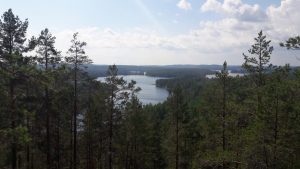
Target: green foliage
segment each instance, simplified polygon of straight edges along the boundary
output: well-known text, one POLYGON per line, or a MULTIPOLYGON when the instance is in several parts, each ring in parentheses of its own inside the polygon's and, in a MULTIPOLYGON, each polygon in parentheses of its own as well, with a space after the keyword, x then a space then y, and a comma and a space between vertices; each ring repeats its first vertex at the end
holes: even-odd
POLYGON ((37 45, 37 53, 39 54, 39 58, 37 60, 40 65, 44 65, 45 69, 48 69, 48 67, 50 64, 53 68, 57 66, 56 65, 60 63, 61 59, 60 54, 60 52, 56 50, 54 46, 56 37, 52 36, 52 35, 47 28, 43 30, 42 30, 40 34, 35 43, 37 43, 34 45, 37 45))
POLYGON ((271 65, 270 63, 270 59, 273 49, 272 45, 271 47, 270 45, 271 41, 270 40, 266 40, 266 36, 265 35, 264 36, 262 31, 258 32, 258 37, 254 38, 255 42, 248 51, 251 56, 249 56, 245 54, 243 54, 245 62, 244 62, 243 66, 247 72, 248 73, 252 76, 254 81, 257 86, 260 86, 264 84, 264 74, 267 72, 271 65))
POLYGON ((292 37, 288 39, 285 43, 280 43, 281 48, 282 47, 286 47, 287 49, 298 50, 300 49, 300 36, 295 36, 297 37, 292 37))
POLYGON ((73 39, 71 41, 71 46, 68 51, 69 56, 65 57, 65 59, 66 63, 74 65, 74 69, 84 64, 92 63, 92 62, 85 53, 84 48, 87 44, 86 42, 82 42, 78 40, 78 33, 74 33, 73 35, 73 39))
MULTIPOLYGON (((27 46, 25 45, 28 20, 22 21, 8 9, 0 20, 0 169, 63 169, 67 168, 108 169, 206 169, 218 168, 227 169, 233 168, 238 169, 300 169, 300 115, 300 74, 298 69, 288 66, 272 66, 270 59, 273 48, 270 46, 270 42, 261 31, 250 49, 248 55, 244 55, 245 62, 243 66, 246 72, 244 77, 229 77, 229 70, 241 71, 239 66, 229 66, 224 62, 223 67, 214 65, 211 66, 221 70, 216 75, 216 79, 206 79, 205 75, 212 72, 205 69, 210 67, 187 66, 188 70, 178 66, 157 67, 153 66, 132 67, 111 65, 105 67, 107 80, 103 83, 96 81, 94 75, 103 74, 104 68, 90 76, 82 68, 91 62, 84 50, 86 43, 78 40, 78 33, 74 34, 64 65, 60 53, 55 47, 55 37, 46 29, 42 31, 38 38, 31 38, 27 46), (163 103, 155 105, 142 105, 137 96, 140 90, 135 81, 126 82, 119 74, 129 74, 131 69, 155 75, 171 77, 157 81, 157 86, 166 87, 170 92, 169 98, 163 103), (34 49, 38 56, 24 56, 24 53, 34 49)), ((289 49, 298 49, 297 37, 287 41, 283 46, 289 49)), ((90 72, 98 70, 94 66, 90 72)))

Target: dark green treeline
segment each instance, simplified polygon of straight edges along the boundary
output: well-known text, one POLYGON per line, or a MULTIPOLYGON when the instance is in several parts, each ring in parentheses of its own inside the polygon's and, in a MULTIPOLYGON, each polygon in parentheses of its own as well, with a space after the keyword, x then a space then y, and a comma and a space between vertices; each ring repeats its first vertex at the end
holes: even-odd
MULTIPOLYGON (((170 90, 170 96, 164 103, 156 105, 142 105, 135 94, 140 90, 134 81, 128 82, 118 76, 118 68, 114 65, 108 67, 106 83, 100 83, 88 75, 84 65, 92 62, 85 53, 86 42, 79 41, 78 33, 74 33, 68 52, 64 54, 55 48, 55 37, 46 28, 37 36, 26 40, 26 32, 29 24, 27 20, 22 20, 9 9, 0 18, 0 169, 7 169, 196 169, 300 169, 300 71, 287 65, 283 66, 273 66, 270 62, 273 49, 271 42, 262 32, 258 34, 248 52, 243 55, 245 61, 243 65, 246 76, 231 78, 225 61, 222 70, 216 74, 216 78, 210 80, 203 77, 185 77, 165 79, 170 90)), ((299 51, 299 37, 294 37, 279 45, 285 48, 299 51)))

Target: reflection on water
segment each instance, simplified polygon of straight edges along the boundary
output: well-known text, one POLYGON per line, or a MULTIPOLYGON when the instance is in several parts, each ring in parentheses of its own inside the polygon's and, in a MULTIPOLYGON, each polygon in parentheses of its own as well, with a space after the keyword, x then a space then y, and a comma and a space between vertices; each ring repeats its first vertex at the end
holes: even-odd
MULTIPOLYGON (((243 73, 232 73, 230 69, 228 72, 230 77, 234 77, 241 76, 239 77, 246 75, 243 73)), ((206 78, 211 79, 216 78, 216 74, 209 74, 211 75, 206 75, 206 78)), ((216 70, 216 72, 220 72, 220 70, 216 70)))
MULTIPOLYGON (((167 90, 163 88, 156 87, 156 85, 155 84, 157 79, 163 79, 160 77, 154 77, 139 75, 125 75, 127 76, 122 76, 125 80, 129 82, 129 81, 134 80, 138 83, 135 85, 139 87, 142 89, 137 95, 140 100, 143 104, 155 104, 160 103, 166 100, 169 94, 167 90)), ((105 81, 105 77, 100 77, 97 79, 103 82, 105 81)))

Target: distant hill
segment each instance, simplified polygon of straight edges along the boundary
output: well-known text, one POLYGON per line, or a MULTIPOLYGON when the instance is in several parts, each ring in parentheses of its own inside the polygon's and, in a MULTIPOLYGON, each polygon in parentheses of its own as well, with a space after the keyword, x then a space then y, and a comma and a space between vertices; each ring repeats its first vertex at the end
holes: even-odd
MULTIPOLYGON (((140 75, 144 75, 144 72, 145 73, 150 76, 168 77, 189 76, 193 76, 209 74, 213 73, 216 70, 220 70, 222 67, 222 65, 162 65, 164 66, 158 65, 143 66, 131 65, 116 65, 118 66, 119 74, 122 75, 133 75, 131 74, 140 75)), ((85 65, 89 74, 94 77, 99 77, 106 76, 106 72, 108 67, 108 65, 104 65, 88 64, 90 65, 85 65)), ((241 66, 237 66, 232 65, 227 68, 233 72, 243 72, 241 66)))

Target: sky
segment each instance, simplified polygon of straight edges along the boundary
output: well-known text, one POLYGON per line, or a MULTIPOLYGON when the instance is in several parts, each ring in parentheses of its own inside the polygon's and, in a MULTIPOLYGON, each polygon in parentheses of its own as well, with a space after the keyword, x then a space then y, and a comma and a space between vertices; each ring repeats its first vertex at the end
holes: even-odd
POLYGON ((247 53, 259 31, 263 30, 274 47, 271 62, 278 65, 289 63, 293 65, 300 65, 300 60, 295 59, 300 55, 300 51, 290 51, 280 48, 278 44, 290 37, 299 35, 300 27, 300 0, 50 0, 28 0, 24 1, 16 0, 0 0, 0 14, 10 9, 23 20, 29 18, 28 36, 38 36, 42 29, 49 28, 50 32, 56 37, 56 48, 65 54, 70 45, 70 41, 73 33, 79 32, 79 38, 87 43, 86 52, 95 64, 149 65, 194 64, 222 64, 225 60, 231 65, 239 65, 243 63, 243 53, 247 53))

